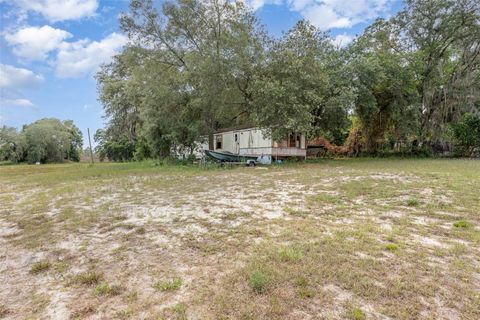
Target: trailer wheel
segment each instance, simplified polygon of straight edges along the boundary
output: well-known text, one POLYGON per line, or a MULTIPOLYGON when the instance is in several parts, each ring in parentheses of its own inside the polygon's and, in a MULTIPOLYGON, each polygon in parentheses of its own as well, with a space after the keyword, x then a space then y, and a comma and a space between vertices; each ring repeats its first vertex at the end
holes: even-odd
POLYGON ((255 167, 256 165, 255 161, 249 161, 248 166, 251 167, 255 167))

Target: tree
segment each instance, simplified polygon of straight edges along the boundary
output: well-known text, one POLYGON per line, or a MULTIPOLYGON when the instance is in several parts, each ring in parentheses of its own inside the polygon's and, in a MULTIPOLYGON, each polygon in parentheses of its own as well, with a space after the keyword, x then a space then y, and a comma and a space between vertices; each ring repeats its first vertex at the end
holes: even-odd
POLYGON ((408 63, 412 65, 422 108, 418 137, 421 143, 440 139, 448 123, 455 122, 466 112, 473 112, 480 100, 480 89, 478 80, 480 69, 480 2, 476 0, 408 0, 405 10, 393 20, 403 30, 404 51, 413 52, 408 63))
POLYGON ((264 72, 258 75, 254 84, 255 122, 262 127, 271 129, 272 136, 276 139, 280 139, 291 133, 300 132, 305 133, 310 136, 329 135, 340 140, 341 133, 348 125, 347 111, 351 105, 353 94, 351 88, 346 82, 344 71, 341 66, 342 55, 335 50, 328 35, 319 31, 307 22, 302 20, 281 39, 275 42, 268 56, 264 72))
POLYGON ((95 153, 99 155, 100 161, 102 161, 106 158, 112 161, 129 161, 133 159, 135 150, 135 143, 129 140, 125 137, 113 139, 111 136, 109 136, 107 131, 100 129, 94 134, 94 140, 98 143, 95 149, 95 153))
POLYGON ((72 121, 66 121, 62 122, 57 119, 42 119, 30 124, 24 126, 21 133, 21 137, 25 145, 26 160, 31 163, 40 162, 44 163, 51 162, 60 162, 66 159, 79 161, 79 155, 82 145, 82 133, 74 126, 72 121))
POLYGON ((356 91, 355 106, 355 113, 359 120, 359 128, 364 140, 364 147, 366 152, 373 153, 384 143, 388 133, 397 141, 406 141, 417 129, 418 118, 420 114, 420 105, 412 66, 408 64, 409 52, 402 50, 399 35, 400 30, 392 23, 382 20, 378 20, 372 26, 368 27, 364 33, 350 48, 350 67, 352 71, 356 91))
POLYGON ((16 163, 20 161, 24 158, 25 144, 22 138, 18 132, 16 128, 4 126, 0 130, 0 161, 10 161, 16 163))
POLYGON ((477 155, 480 155, 480 116, 476 116, 472 114, 465 114, 461 120, 457 123, 451 125, 452 134, 453 138, 458 150, 457 151, 458 154, 464 156, 473 156, 476 148, 477 155))
POLYGON ((135 47, 142 48, 143 56, 141 91, 143 95, 140 116, 145 122, 142 126, 142 133, 151 144, 154 154, 161 156, 169 152, 172 146, 191 147, 195 139, 202 135, 210 135, 219 128, 248 120, 251 107, 250 84, 256 71, 255 65, 261 61, 263 48, 264 34, 257 22, 254 14, 241 4, 222 0, 216 1, 181 0, 177 2, 164 2, 161 11, 156 10, 151 1, 142 1, 132 0, 129 13, 121 17, 121 26, 135 47))

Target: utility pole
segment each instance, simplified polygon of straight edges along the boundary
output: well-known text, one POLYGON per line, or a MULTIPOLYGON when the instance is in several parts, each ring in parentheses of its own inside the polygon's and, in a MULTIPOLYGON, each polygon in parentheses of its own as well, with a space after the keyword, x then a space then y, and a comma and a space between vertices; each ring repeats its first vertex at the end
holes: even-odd
POLYGON ((90 135, 89 128, 87 128, 89 143, 90 150, 91 160, 92 165, 94 162, 93 156, 93 152, 92 148, 90 135))

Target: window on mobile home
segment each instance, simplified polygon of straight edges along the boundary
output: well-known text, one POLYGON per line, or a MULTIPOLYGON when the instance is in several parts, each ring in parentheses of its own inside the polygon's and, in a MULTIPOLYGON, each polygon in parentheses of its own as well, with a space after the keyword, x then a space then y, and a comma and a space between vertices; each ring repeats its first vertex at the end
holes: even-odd
POLYGON ((222 149, 222 135, 218 135, 217 137, 216 135, 216 148, 214 149, 222 149))

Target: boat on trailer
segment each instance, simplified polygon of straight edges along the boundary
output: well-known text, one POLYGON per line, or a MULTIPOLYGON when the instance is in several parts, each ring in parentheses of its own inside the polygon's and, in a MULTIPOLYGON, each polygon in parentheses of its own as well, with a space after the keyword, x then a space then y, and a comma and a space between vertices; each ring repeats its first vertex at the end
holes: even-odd
POLYGON ((244 162, 253 161, 257 160, 257 156, 236 155, 230 152, 226 151, 221 152, 217 151, 209 150, 205 150, 205 154, 211 158, 216 161, 223 162, 244 162))

